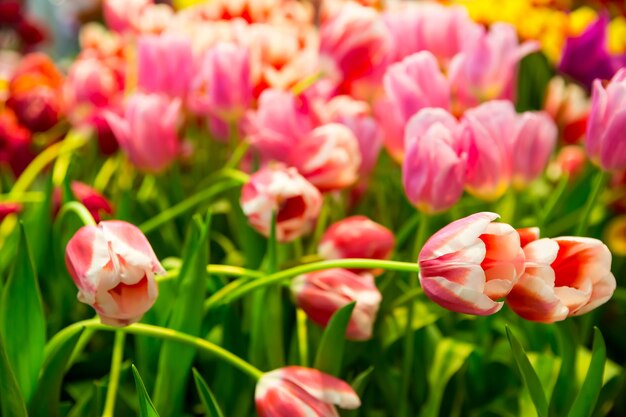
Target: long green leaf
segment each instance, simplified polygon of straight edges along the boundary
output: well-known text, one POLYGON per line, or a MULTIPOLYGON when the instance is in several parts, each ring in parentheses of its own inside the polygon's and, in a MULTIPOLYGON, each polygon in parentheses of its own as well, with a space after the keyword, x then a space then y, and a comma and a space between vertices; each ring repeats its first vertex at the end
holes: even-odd
POLYGON ((195 384, 199 395, 206 411, 206 416, 209 417, 224 417, 224 416, 212 392, 205 381, 195 368, 192 369, 193 372, 195 384))
POLYGON ((541 383, 537 374, 531 364, 522 346, 507 326, 506 329, 507 336, 516 362, 520 371, 523 380, 528 389, 535 408, 539 417, 548 417, 548 403, 541 383))
MULTIPOLYGON (((179 276, 180 283, 176 303, 173 308, 168 327, 191 335, 199 336, 201 331, 205 293, 209 247, 208 240, 211 218, 210 213, 204 223, 198 216, 194 216, 189 240, 186 245, 181 272, 179 276)), ((154 395, 154 402, 157 409, 163 417, 172 417, 180 414, 186 389, 186 385, 196 351, 193 347, 186 346, 170 341, 163 343, 159 359, 159 363, 154 395)))
POLYGON ((23 225, 20 225, 20 241, 12 273, 3 291, 0 306, 0 331, 5 341, 6 354, 13 370, 25 400, 28 403, 35 389, 38 377, 44 358, 44 350, 46 339, 46 327, 42 303, 35 268, 23 225))
POLYGON ((603 377, 606 360, 606 346, 600 330, 596 327, 594 333, 592 356, 586 377, 569 414, 569 417, 589 417, 593 414, 594 408, 603 385, 603 377))
POLYGON ((132 370, 135 382, 138 397, 139 401, 139 405, 140 417, 159 417, 158 413, 148 394, 142 379, 136 367, 132 364, 132 370))
POLYGON ((0 411, 2 416, 21 417, 28 417, 24 400, 16 379, 8 360, 4 347, 2 337, 0 334, 0 411))
POLYGON ((341 366, 345 344, 345 336, 349 321, 356 304, 356 301, 346 305, 334 313, 327 326, 323 334, 315 356, 314 368, 331 375, 338 376, 341 366))
POLYGON ((576 379, 571 376, 575 374, 576 350, 577 344, 574 335, 571 321, 567 320, 556 324, 559 346, 559 351, 561 359, 561 364, 557 380, 550 401, 550 416, 557 417, 566 415, 570 408, 574 399, 576 392, 576 379))

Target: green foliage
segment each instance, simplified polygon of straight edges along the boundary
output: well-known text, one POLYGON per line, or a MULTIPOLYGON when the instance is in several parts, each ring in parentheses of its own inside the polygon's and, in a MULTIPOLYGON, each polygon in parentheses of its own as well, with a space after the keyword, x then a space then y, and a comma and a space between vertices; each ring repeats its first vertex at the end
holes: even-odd
POLYGON ((314 368, 335 376, 339 375, 341 367, 345 345, 345 334, 353 311, 357 303, 353 302, 346 305, 334 313, 329 322, 324 332, 317 351, 314 364, 314 368))
POLYGON ((139 403, 139 417, 160 417, 146 390, 145 386, 141 377, 136 367, 132 364, 132 370, 135 382, 139 403))
POLYGON ((206 417, 224 417, 224 416, 212 392, 205 381, 195 368, 192 369, 196 388, 200 397, 206 412, 206 417))

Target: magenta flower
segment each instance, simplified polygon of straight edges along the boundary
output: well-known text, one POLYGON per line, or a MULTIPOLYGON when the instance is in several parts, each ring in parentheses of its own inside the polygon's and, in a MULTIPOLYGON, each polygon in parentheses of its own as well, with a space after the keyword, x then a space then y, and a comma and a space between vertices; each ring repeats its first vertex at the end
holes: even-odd
POLYGON ((103 323, 116 326, 125 326, 139 321, 145 312, 151 308, 159 294, 153 274, 165 272, 146 238, 136 226, 122 221, 104 221, 95 226, 85 226, 78 230, 68 243, 66 250, 66 263, 68 270, 79 290, 78 297, 79 301, 91 305, 98 313, 103 323))

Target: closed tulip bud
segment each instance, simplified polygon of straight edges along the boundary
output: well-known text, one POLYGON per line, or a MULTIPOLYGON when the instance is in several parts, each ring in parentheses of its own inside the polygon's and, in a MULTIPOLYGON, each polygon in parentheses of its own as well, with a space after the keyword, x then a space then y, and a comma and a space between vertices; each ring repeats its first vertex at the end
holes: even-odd
POLYGON ((159 293, 153 274, 165 272, 145 236, 136 226, 122 221, 104 221, 95 226, 85 226, 78 230, 66 245, 66 262, 67 268, 79 290, 78 300, 95 308, 103 323, 115 326, 124 326, 137 322, 154 303, 159 293))
POLYGON ((407 150, 403 164, 403 183, 405 192, 408 198, 416 207, 422 211, 430 213, 446 210, 456 203, 462 195, 465 183, 466 157, 460 146, 460 130, 456 119, 445 110, 439 109, 425 108, 411 118, 406 128, 405 139, 407 150))
POLYGON ((479 315, 490 315, 500 310, 504 303, 496 301, 508 295, 524 270, 524 253, 520 245, 520 236, 514 228, 504 223, 491 223, 500 216, 494 213, 480 212, 453 222, 436 233, 425 243, 419 255, 420 281, 426 295, 442 307, 461 313, 479 315))
POLYGON ((626 69, 622 68, 604 88, 600 80, 594 80, 593 87, 592 104, 586 132, 586 149, 592 161, 604 170, 609 171, 614 171, 626 169, 626 142, 623 135, 626 130, 626 69))
POLYGON ((387 147, 395 154, 403 155, 403 128, 412 116, 422 109, 433 107, 449 109, 450 105, 450 89, 447 79, 440 70, 436 59, 429 51, 423 51, 406 57, 403 61, 391 65, 387 70, 383 79, 384 90, 388 100, 385 109, 378 114, 381 119, 388 119, 382 124, 384 128, 384 139, 387 147), (395 117, 389 120, 388 112, 393 112, 395 117), (393 123, 399 123, 399 126, 389 126, 393 123))
MULTIPOLYGON (((364 216, 352 216, 335 223, 329 227, 323 236, 318 247, 318 253, 325 259, 329 260, 333 259, 356 258, 381 259, 387 259, 390 255, 394 248, 395 240, 393 233, 388 229, 364 216)), ((352 270, 355 272, 361 271, 359 270, 352 270)))
POLYGON ((350 129, 343 125, 336 123, 331 123, 316 128, 295 146, 290 159, 291 165, 295 166, 301 174, 321 191, 331 191, 347 187, 355 183, 358 178, 361 162, 358 141, 350 129))
POLYGON ((515 135, 512 138, 512 163, 513 181, 515 185, 521 188, 527 185, 539 176, 545 169, 556 144, 558 132, 556 125, 552 119, 545 112, 525 112, 518 118, 515 135))
POLYGON ((507 302, 513 311, 527 320, 548 323, 562 320, 569 316, 584 314, 603 304, 610 299, 616 287, 616 281, 611 271, 611 253, 605 245, 597 239, 576 237, 561 237, 554 239, 541 239, 530 243, 524 247, 526 262, 524 273, 507 297, 507 302))
MULTIPOLYGON (((85 206, 96 222, 100 222, 101 218, 101 213, 113 214, 113 208, 108 200, 104 196, 88 185, 77 181, 72 181, 70 187, 72 193, 76 200, 85 206)), ((60 209, 62 204, 63 196, 61 188, 56 188, 54 191, 52 200, 53 204, 53 211, 56 215, 60 209)))
POLYGON ((265 373, 257 384, 255 392, 256 409, 259 417, 322 417, 337 416, 335 405, 344 409, 354 409, 360 407, 360 400, 350 385, 343 381, 314 369, 295 366, 289 366, 265 373))
POLYGON ((138 51, 137 53, 138 85, 143 91, 151 93, 162 93, 170 96, 183 98, 188 94, 194 70, 194 65, 191 41, 186 35, 171 33, 157 35, 144 35, 139 38, 137 44, 138 51))
POLYGON ((321 210, 322 200, 322 194, 294 168, 288 168, 281 164, 273 164, 261 169, 252 175, 248 183, 242 187, 241 206, 251 226, 265 236, 269 236, 272 220, 272 214, 276 212, 276 237, 278 241, 285 242, 293 240, 310 231, 321 210))
POLYGON ((508 101, 490 101, 465 112, 461 123, 464 130, 462 134, 462 148, 467 154, 466 186, 469 192, 482 199, 489 200, 497 199, 505 192, 511 181, 512 169, 511 163, 512 157, 512 147, 510 138, 514 137, 517 123, 517 115, 512 103, 508 101))
POLYGON ((371 338, 375 319, 382 297, 374 282, 374 277, 367 273, 360 275, 345 269, 329 269, 300 276, 293 280, 291 287, 298 306, 306 313, 308 318, 321 326, 325 327, 335 312, 351 302, 356 302, 346 332, 346 337, 352 340, 367 340, 371 338))
POLYGON ((119 144, 135 166, 139 169, 144 171, 158 173, 164 171, 179 155, 179 141, 177 130, 181 108, 181 102, 177 99, 173 100, 164 95, 136 93, 128 98, 123 117, 111 112, 106 114, 106 118, 119 144))
POLYGON ((225 120, 232 121, 240 119, 249 106, 252 99, 252 87, 250 69, 250 56, 247 48, 231 43, 222 42, 205 51, 198 70, 193 80, 190 104, 197 112, 204 114, 210 113, 216 115, 225 120))

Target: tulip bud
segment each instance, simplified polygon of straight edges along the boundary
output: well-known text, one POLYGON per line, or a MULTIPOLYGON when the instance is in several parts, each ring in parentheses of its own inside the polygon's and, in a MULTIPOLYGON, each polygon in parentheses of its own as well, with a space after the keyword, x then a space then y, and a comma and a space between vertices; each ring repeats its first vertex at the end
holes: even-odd
POLYGON ((436 233, 425 243, 419 255, 420 281, 426 295, 442 307, 461 313, 479 315, 490 315, 500 310, 503 303, 496 300, 507 296, 524 270, 524 253, 520 246, 520 236, 514 228, 504 223, 491 223, 500 216, 494 213, 482 212, 452 222, 436 233))
MULTIPOLYGON (((107 199, 95 190, 86 184, 76 181, 72 181, 70 186, 72 193, 76 199, 78 201, 86 207, 96 222, 100 222, 101 218, 101 211, 109 215, 113 213, 113 208, 107 199)), ((61 188, 55 188, 53 195, 53 211, 56 215, 61 207, 63 196, 61 188)))
POLYGON ((300 276, 293 280, 291 288, 298 306, 306 313, 308 318, 321 326, 325 327, 335 312, 344 306, 354 301, 356 302, 346 332, 346 337, 353 340, 367 340, 371 338, 375 319, 382 297, 374 282, 374 277, 370 274, 359 275, 345 269, 329 269, 300 276))
POLYGON ((104 107, 110 104, 116 96, 122 93, 122 88, 123 81, 113 70, 109 68, 102 62, 94 58, 84 58, 74 62, 70 70, 64 86, 64 94, 68 107, 75 110, 80 104, 88 104, 97 107, 104 107))
POLYGON ((553 151, 556 144, 558 131, 554 122, 546 113, 540 112, 525 112, 518 119, 515 135, 512 138, 512 168, 514 184, 519 187, 523 187, 531 182, 539 176, 544 170, 553 151))
POLYGON ((258 382, 255 391, 255 400, 258 417, 270 417, 299 416, 320 417, 337 416, 335 405, 345 409, 354 409, 360 407, 360 400, 350 385, 343 381, 314 369, 295 366, 289 366, 265 373, 258 382))
POLYGON ((598 239, 574 237, 561 237, 554 239, 541 239, 530 243, 524 247, 526 262, 524 273, 507 297, 507 302, 513 311, 527 320, 549 323, 562 320, 569 316, 579 315, 591 311, 609 300, 616 287, 616 281, 611 271, 611 253, 605 245, 598 239))
POLYGON ((281 164, 274 164, 261 169, 252 175, 248 183, 244 185, 242 189, 241 204, 243 211, 246 215, 251 226, 265 236, 269 236, 272 220, 272 214, 276 212, 276 237, 278 241, 285 242, 293 240, 309 231, 317 218, 321 209, 322 201, 321 193, 310 183, 297 172, 296 168, 288 168, 281 164))
POLYGON ((431 213, 446 210, 455 204, 462 195, 465 183, 466 155, 461 150, 459 126, 455 118, 443 109, 425 108, 410 119, 405 131, 405 141, 407 152, 403 165, 403 183, 405 192, 410 201, 421 211, 431 213))
POLYGON ((106 118, 119 144, 137 168, 145 171, 158 173, 166 169, 177 157, 179 153, 179 139, 177 133, 177 127, 180 116, 181 102, 177 99, 172 100, 166 96, 151 94, 136 93, 128 98, 123 118, 111 112, 106 113, 106 118))
MULTIPOLYGON (((393 233, 388 229, 364 216, 353 216, 344 219, 331 225, 324 234, 318 247, 318 252, 322 258, 329 260, 334 259, 357 258, 380 259, 387 259, 393 250, 395 239, 393 233)), ((357 269, 351 271, 356 272, 362 271, 357 269)))
POLYGON ((586 149, 592 161, 602 169, 608 171, 626 170, 626 142, 623 135, 626 130, 626 69, 620 69, 605 89, 600 80, 594 81, 593 86, 592 104, 586 132, 586 149))
POLYGON ((143 315, 154 303, 158 294, 157 286, 153 274, 165 272, 145 236, 136 226, 122 221, 104 221, 95 226, 85 226, 78 230, 68 243, 66 249, 66 263, 68 270, 79 290, 78 297, 79 301, 90 305, 96 310, 104 324, 116 326, 125 326, 140 320, 143 315))

